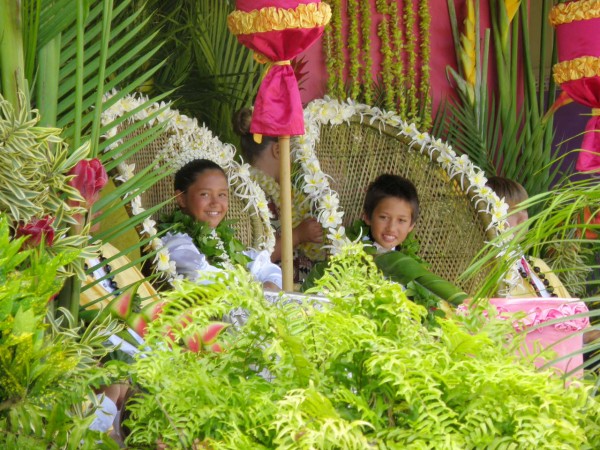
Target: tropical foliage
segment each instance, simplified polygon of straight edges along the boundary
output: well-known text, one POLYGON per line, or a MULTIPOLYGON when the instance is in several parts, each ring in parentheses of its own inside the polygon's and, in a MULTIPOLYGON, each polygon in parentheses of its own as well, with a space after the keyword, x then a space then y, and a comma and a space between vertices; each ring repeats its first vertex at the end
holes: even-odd
POLYGON ((585 394, 589 388, 584 382, 565 389, 561 380, 544 371, 535 372, 527 361, 515 359, 513 345, 506 345, 507 324, 473 315, 464 321, 440 320, 440 329, 429 331, 421 325, 425 310, 407 300, 400 285, 384 280, 369 257, 354 245, 333 258, 326 275, 319 281, 316 291, 327 294, 327 300, 299 304, 293 301, 280 301, 274 305, 265 300, 259 286, 242 270, 221 277, 218 283, 200 285, 184 282, 169 296, 161 317, 150 328, 147 342, 152 348, 132 366, 133 378, 142 390, 131 402, 129 446, 153 445, 159 439, 169 447, 252 448, 364 448, 381 446, 388 448, 448 448, 503 447, 533 448, 563 446, 581 447, 598 445, 598 436, 593 432, 600 410, 596 402, 585 394), (226 314, 239 319, 241 307, 246 323, 219 336, 222 353, 184 351, 177 343, 202 332, 212 318, 226 314))
POLYGON ((236 7, 233 0, 149 0, 146 6, 146 11, 153 11, 147 31, 160 30, 158 37, 164 44, 150 61, 157 63, 167 61, 144 86, 143 91, 149 94, 159 94, 174 90, 175 107, 183 113, 204 122, 223 142, 237 142, 232 127, 232 118, 235 111, 251 104, 259 86, 262 69, 248 49, 238 43, 236 37, 227 29, 227 15, 236 7))
MULTIPOLYGON (((466 276, 475 274, 483 268, 489 269, 490 273, 478 297, 489 297, 495 295, 499 286, 507 279, 506 274, 524 253, 545 258, 563 256, 555 266, 557 275, 571 294, 576 293, 587 303, 590 309, 588 315, 593 325, 588 341, 598 337, 593 331, 598 329, 598 319, 600 312, 597 308, 600 297, 599 281, 600 265, 600 242, 597 237, 600 230, 600 224, 593 222, 593 215, 584 215, 586 209, 596 215, 600 207, 600 185, 594 179, 575 182, 567 182, 549 192, 536 195, 525 202, 519 207, 539 210, 528 221, 501 235, 484 250, 467 272, 466 276), (573 253, 559 253, 555 250, 560 246, 577 250, 573 253)), ((580 351, 589 353, 585 366, 590 369, 597 368, 600 361, 600 344, 592 342, 580 351)))
MULTIPOLYGON (((62 284, 58 271, 77 257, 77 253, 61 253, 52 257, 42 248, 23 249, 25 238, 11 240, 9 232, 9 222, 5 215, 0 215, 0 429, 0 445, 4 448, 75 448, 95 446, 100 436, 87 430, 92 418, 94 394, 91 388, 107 381, 109 372, 99 367, 98 362, 110 349, 103 345, 107 335, 119 331, 116 322, 95 323, 80 337, 76 326, 68 312, 63 310, 63 320, 70 321, 70 329, 60 330, 66 325, 49 317, 45 322, 49 302, 53 301, 62 284)), ((102 448, 113 448, 105 444, 102 448)))
POLYGON ((548 191, 555 174, 552 170, 551 163, 558 155, 556 147, 552 146, 552 120, 554 109, 549 106, 554 102, 556 89, 551 77, 546 93, 545 81, 549 75, 545 72, 547 47, 550 33, 547 18, 551 2, 543 2, 543 11, 529 12, 527 2, 493 0, 489 1, 490 28, 486 29, 481 40, 480 2, 470 0, 466 2, 467 14, 461 27, 455 10, 454 1, 447 0, 458 64, 458 70, 448 67, 448 74, 455 84, 457 97, 438 112, 434 129, 435 136, 445 137, 457 151, 467 154, 474 163, 490 175, 501 175, 521 182, 531 195, 548 191), (539 17, 541 21, 541 35, 539 45, 541 58, 539 75, 534 72, 529 35, 529 23, 539 17))
POLYGON ((325 31, 324 48, 328 73, 327 94, 339 100, 350 99, 396 112, 404 119, 415 123, 420 129, 429 130, 431 123, 431 99, 429 90, 430 32, 431 17, 428 2, 365 0, 349 0, 345 2, 338 0, 331 0, 332 20, 325 31), (374 71, 379 75, 374 80, 373 71, 374 53, 374 49, 379 49, 380 67, 374 71))

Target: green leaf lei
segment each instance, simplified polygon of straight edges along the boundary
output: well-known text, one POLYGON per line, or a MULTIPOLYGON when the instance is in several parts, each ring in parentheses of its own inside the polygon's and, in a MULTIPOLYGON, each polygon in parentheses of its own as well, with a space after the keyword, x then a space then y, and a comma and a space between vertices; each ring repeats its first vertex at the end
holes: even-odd
MULTIPOLYGON (((362 220, 355 220, 353 224, 345 231, 349 239, 354 240, 358 239, 360 237, 365 243, 371 245, 365 246, 365 253, 374 255, 377 253, 377 249, 372 245, 372 241, 370 233, 370 227, 362 220)), ((429 264, 421 258, 418 254, 420 250, 420 245, 417 239, 413 235, 412 233, 409 233, 406 239, 395 249, 398 251, 412 258, 425 267, 429 267, 429 264)))
POLYGON ((210 264, 223 269, 226 269, 228 265, 241 265, 246 268, 247 263, 251 261, 249 257, 242 253, 245 249, 244 245, 234 237, 235 231, 230 225, 235 222, 231 220, 222 221, 217 227, 213 229, 205 222, 197 221, 192 217, 180 210, 176 210, 171 214, 163 216, 159 226, 159 230, 183 233, 189 235, 200 252, 204 254, 210 264))

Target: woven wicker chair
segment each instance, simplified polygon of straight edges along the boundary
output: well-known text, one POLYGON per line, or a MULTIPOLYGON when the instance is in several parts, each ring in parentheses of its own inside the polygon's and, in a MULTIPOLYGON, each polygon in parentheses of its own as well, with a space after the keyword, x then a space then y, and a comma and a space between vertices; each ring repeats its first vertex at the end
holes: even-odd
MULTIPOLYGON (((274 241, 273 232, 270 226, 268 214, 249 203, 248 198, 265 196, 257 185, 251 182, 246 170, 234 159, 235 151, 232 147, 222 143, 205 128, 199 126, 193 121, 173 110, 166 111, 177 116, 177 121, 188 121, 188 135, 184 136, 179 127, 166 126, 164 132, 157 138, 126 159, 126 164, 135 164, 136 172, 151 165, 158 171, 163 171, 167 174, 141 194, 142 208, 149 209, 168 201, 152 214, 153 219, 158 221, 163 214, 172 212, 176 207, 174 196, 174 174, 178 166, 173 160, 188 161, 199 158, 206 158, 214 161, 223 167, 230 181, 230 198, 226 220, 235 220, 233 226, 236 231, 236 236, 245 246, 258 249, 269 248, 274 241)), ((147 129, 143 127, 126 135, 123 141, 132 140, 141 135, 147 129)), ((117 134, 134 124, 135 118, 120 125, 117 134)))
MULTIPOLYGON (((392 173, 408 178, 415 184, 419 194, 421 214, 413 231, 420 244, 420 256, 429 263, 431 272, 459 285, 468 292, 473 292, 485 275, 462 282, 457 280, 483 246, 497 232, 490 225, 490 214, 480 212, 481 204, 461 187, 460 178, 452 177, 437 160, 420 151, 420 145, 411 145, 412 139, 400 134, 399 126, 385 125, 385 121, 371 121, 364 115, 357 114, 340 124, 322 123, 323 119, 316 119, 318 129, 311 131, 319 136, 315 141, 314 152, 324 173, 331 177, 328 184, 339 194, 340 208, 344 213, 343 224, 348 226, 361 217, 367 185, 382 173, 392 173)), ((312 114, 318 116, 319 112, 312 106, 312 114)))

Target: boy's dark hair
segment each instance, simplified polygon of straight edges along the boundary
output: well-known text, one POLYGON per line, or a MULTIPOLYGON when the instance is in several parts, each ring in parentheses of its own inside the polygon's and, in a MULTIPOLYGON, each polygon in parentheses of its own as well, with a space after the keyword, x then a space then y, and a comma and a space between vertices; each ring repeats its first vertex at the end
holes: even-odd
POLYGON ((176 172, 174 179, 174 189, 182 192, 186 192, 190 185, 194 183, 199 175, 205 171, 210 170, 217 170, 224 174, 227 180, 227 176, 221 166, 210 160, 204 159, 196 159, 186 164, 176 172))
POLYGON ((257 157, 274 142, 277 142, 277 138, 266 136, 262 136, 262 143, 255 143, 253 134, 250 131, 250 127, 252 116, 252 108, 243 108, 234 114, 232 122, 234 131, 240 136, 241 150, 244 157, 250 164, 253 164, 257 157))
POLYGON ((505 202, 512 206, 514 206, 528 199, 528 194, 524 187, 520 183, 508 178, 497 176, 493 176, 488 179, 486 185, 492 189, 500 199, 504 198, 505 202))
POLYGON ((404 200, 410 204, 412 210, 411 219, 411 224, 415 223, 419 215, 419 201, 416 188, 410 180, 397 175, 387 174, 381 175, 368 186, 367 192, 364 203, 363 210, 366 216, 370 219, 376 207, 384 198, 393 197, 404 200))

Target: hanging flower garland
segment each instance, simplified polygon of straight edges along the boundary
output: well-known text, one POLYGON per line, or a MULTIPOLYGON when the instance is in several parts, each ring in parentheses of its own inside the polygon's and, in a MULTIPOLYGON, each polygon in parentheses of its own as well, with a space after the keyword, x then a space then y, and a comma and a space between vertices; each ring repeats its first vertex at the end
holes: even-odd
MULTIPOLYGON (((299 186, 308 196, 314 208, 316 216, 325 230, 330 243, 327 247, 335 254, 350 242, 342 225, 343 212, 339 210, 339 201, 338 194, 332 190, 315 154, 315 147, 319 139, 321 126, 325 125, 329 126, 349 123, 352 116, 360 116, 361 121, 366 120, 383 128, 389 125, 399 130, 398 135, 411 139, 410 148, 428 156, 431 160, 440 164, 450 178, 456 179, 465 193, 469 195, 481 212, 489 213, 490 221, 488 228, 498 235, 507 230, 509 225, 506 219, 509 206, 504 200, 499 198, 486 184, 487 180, 483 171, 473 164, 466 155, 457 156, 450 145, 432 137, 428 133, 419 131, 414 124, 409 124, 394 112, 387 112, 375 107, 355 103, 350 100, 342 102, 327 97, 310 102, 305 109, 305 117, 306 135, 295 137, 292 141, 293 158, 302 166, 303 176, 299 178, 299 186)), ((512 286, 520 280, 516 268, 508 274, 507 285, 512 286)), ((508 237, 496 244, 502 249, 507 248, 509 241, 508 237)))
MULTIPOLYGON (((251 178, 258 184, 269 200, 273 202, 278 212, 281 210, 281 196, 280 185, 276 182, 274 178, 266 174, 261 170, 251 167, 250 172, 251 178)), ((292 227, 295 228, 304 220, 313 217, 309 200, 301 190, 295 190, 293 194, 292 213, 292 227)), ((326 252, 324 252, 320 244, 310 242, 306 242, 299 245, 302 253, 312 261, 321 261, 326 259, 326 252)))
MULTIPOLYGON (((220 165, 227 174, 235 195, 246 200, 248 209, 257 214, 261 221, 264 232, 258 245, 258 250, 274 251, 275 238, 270 225, 270 214, 264 192, 249 178, 249 164, 241 164, 235 160, 235 146, 223 143, 205 126, 199 126, 197 121, 169 108, 164 102, 152 104, 145 108, 139 108, 148 102, 148 97, 141 96, 125 96, 101 114, 103 127, 126 114, 138 109, 125 123, 130 124, 145 119, 162 109, 162 112, 148 122, 152 126, 156 121, 164 124, 168 140, 155 159, 157 167, 168 167, 176 171, 194 159, 208 159, 220 165)), ((168 251, 157 236, 156 222, 149 217, 143 221, 140 234, 152 239, 146 250, 156 251, 155 266, 158 271, 166 273, 171 282, 176 276, 175 262, 171 260, 168 251)), ((118 175, 115 179, 124 183, 134 176, 135 164, 120 163, 117 167, 118 175)), ((144 212, 141 196, 137 193, 131 194, 130 207, 132 215, 138 215, 144 212)), ((118 128, 109 128, 104 137, 108 139, 116 136, 118 128)), ((124 141, 117 139, 104 150, 108 151, 121 145, 124 141)), ((112 92, 105 96, 105 103, 116 93, 112 92)))

